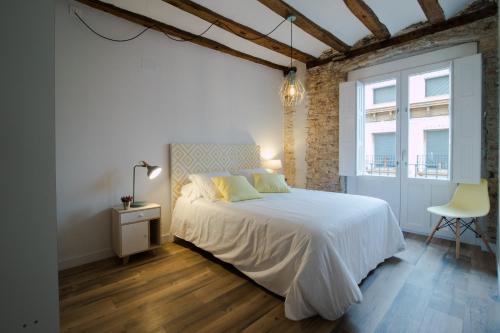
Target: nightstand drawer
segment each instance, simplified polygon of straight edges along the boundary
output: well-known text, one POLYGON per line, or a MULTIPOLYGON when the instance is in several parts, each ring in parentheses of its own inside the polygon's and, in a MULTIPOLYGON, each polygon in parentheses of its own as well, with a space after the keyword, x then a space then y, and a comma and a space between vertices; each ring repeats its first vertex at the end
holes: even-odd
POLYGON ((139 221, 152 220, 150 219, 160 218, 160 208, 152 208, 154 209, 150 209, 130 212, 128 213, 122 213, 120 219, 121 224, 126 224, 139 221))

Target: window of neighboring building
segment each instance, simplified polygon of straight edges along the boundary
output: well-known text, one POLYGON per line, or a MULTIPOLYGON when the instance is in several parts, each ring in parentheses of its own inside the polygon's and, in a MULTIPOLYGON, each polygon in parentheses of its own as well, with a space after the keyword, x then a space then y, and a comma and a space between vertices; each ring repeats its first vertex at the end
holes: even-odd
POLYGON ((384 103, 395 102, 396 100, 396 85, 391 85, 393 86, 389 86, 377 88, 373 89, 373 104, 380 104, 384 103))
POLYGON ((395 156, 396 146, 396 139, 395 132, 391 132, 387 133, 377 133, 373 134, 374 150, 374 155, 373 160, 375 167, 390 167, 392 168, 396 166, 395 156))
POLYGON ((449 132, 448 128, 443 130, 429 130, 425 131, 426 149, 426 154, 423 160, 424 160, 427 168, 436 169, 448 169, 449 151, 449 132))
POLYGON ((426 97, 430 97, 444 95, 448 95, 449 93, 449 77, 450 76, 447 75, 438 77, 430 78, 429 78, 425 80, 425 95, 426 97))

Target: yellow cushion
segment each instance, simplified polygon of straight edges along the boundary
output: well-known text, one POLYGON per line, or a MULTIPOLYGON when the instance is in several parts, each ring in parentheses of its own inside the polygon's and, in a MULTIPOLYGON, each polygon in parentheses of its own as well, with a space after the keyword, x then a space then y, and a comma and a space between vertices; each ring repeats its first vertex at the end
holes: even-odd
POLYGON ((220 176, 211 178, 213 183, 214 183, 221 194, 225 201, 233 202, 245 200, 256 199, 264 197, 260 193, 256 191, 244 176, 220 176))
POLYGON ((262 193, 288 193, 289 189, 285 179, 284 175, 280 174, 254 174, 254 183, 256 190, 262 193))

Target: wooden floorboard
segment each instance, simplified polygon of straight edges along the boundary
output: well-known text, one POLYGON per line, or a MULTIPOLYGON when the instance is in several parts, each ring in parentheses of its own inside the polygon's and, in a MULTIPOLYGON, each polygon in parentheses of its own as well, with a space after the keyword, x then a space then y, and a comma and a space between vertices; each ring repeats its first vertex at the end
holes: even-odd
POLYGON ((498 296, 494 258, 476 247, 464 245, 461 258, 454 259, 454 242, 436 239, 427 247, 424 237, 406 233, 407 250, 387 260, 367 276, 360 286, 364 297, 363 302, 353 305, 343 317, 334 322, 315 317, 296 322, 284 318, 283 299, 257 285, 229 265, 221 262, 210 255, 185 243, 168 243, 154 253, 146 253, 132 256, 129 265, 121 265, 119 259, 109 259, 60 272, 61 332, 426 332, 500 332, 500 302, 498 296))

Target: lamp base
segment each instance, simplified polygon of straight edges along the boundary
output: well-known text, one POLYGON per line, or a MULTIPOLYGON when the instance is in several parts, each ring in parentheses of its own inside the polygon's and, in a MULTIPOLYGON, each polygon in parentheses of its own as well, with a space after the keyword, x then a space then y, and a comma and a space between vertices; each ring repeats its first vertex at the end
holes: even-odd
POLYGON ((146 206, 148 203, 144 201, 136 201, 131 203, 130 207, 134 208, 146 206))

